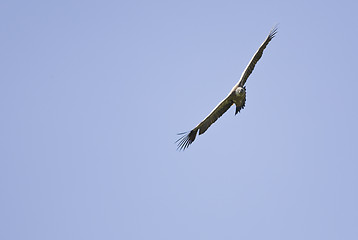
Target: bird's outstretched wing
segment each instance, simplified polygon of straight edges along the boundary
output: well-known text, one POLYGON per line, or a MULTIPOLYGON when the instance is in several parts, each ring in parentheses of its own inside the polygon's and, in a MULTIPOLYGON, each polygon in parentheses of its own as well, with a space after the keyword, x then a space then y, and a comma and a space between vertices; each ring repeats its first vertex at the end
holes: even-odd
POLYGON ((258 61, 259 61, 263 54, 263 52, 266 47, 269 43, 275 36, 277 32, 277 27, 279 26, 275 25, 277 26, 273 27, 266 39, 262 44, 253 57, 247 66, 242 74, 240 79, 236 86, 233 88, 238 87, 243 87, 247 80, 250 75, 254 69, 255 66, 258 61))
POLYGON ((229 94, 225 99, 220 102, 206 118, 193 129, 189 132, 179 133, 179 135, 184 135, 175 142, 178 143, 178 150, 185 150, 195 139, 198 131, 199 129, 199 135, 203 134, 215 121, 219 118, 233 105, 233 101, 231 99, 229 94))

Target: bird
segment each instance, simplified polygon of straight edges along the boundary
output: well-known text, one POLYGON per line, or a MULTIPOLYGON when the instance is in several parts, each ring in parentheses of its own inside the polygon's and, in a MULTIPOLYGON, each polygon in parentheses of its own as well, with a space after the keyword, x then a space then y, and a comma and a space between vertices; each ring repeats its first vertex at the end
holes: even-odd
POLYGON ((190 146, 194 141, 197 135, 198 130, 200 135, 205 133, 209 127, 221 117, 232 105, 236 104, 235 115, 241 111, 245 107, 246 97, 246 88, 245 84, 248 78, 254 69, 257 62, 259 61, 263 54, 264 50, 272 39, 274 38, 278 30, 278 26, 277 25, 272 28, 264 42, 263 42, 246 67, 241 76, 240 79, 225 98, 211 111, 209 115, 194 128, 190 131, 186 132, 178 133, 178 135, 183 135, 174 143, 177 143, 177 150, 184 150, 190 146))

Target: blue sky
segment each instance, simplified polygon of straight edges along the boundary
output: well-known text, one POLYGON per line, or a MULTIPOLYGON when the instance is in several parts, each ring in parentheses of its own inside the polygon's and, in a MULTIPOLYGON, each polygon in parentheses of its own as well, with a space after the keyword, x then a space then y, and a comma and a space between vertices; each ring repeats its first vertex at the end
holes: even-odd
POLYGON ((254 239, 357 239, 358 233, 358 164, 357 59, 357 3, 353 1, 66 1, 15 1, 2 1, 0 5, 1 52, 0 57, 0 191, 0 239, 123 239, 128 240, 147 239, 254 239), (233 107, 183 152, 176 151, 177 133, 192 129, 224 98, 238 80, 250 59, 276 23, 280 23, 277 37, 272 40, 248 81, 246 108, 235 117, 233 107))

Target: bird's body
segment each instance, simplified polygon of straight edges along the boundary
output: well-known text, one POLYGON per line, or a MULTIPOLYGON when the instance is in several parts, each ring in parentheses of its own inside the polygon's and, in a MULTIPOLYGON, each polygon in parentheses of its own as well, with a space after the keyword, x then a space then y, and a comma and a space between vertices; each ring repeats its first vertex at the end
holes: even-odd
POLYGON ((187 148, 195 139, 198 131, 200 136, 202 134, 219 118, 234 104, 236 105, 235 116, 242 109, 245 107, 246 97, 246 89, 245 85, 246 81, 252 72, 256 64, 261 57, 265 48, 268 44, 274 37, 277 32, 277 27, 274 27, 270 32, 268 36, 253 57, 242 74, 240 79, 236 85, 232 89, 225 99, 219 103, 208 116, 193 129, 189 133, 185 132, 179 134, 185 134, 177 140, 178 144, 178 149, 183 150, 187 148))

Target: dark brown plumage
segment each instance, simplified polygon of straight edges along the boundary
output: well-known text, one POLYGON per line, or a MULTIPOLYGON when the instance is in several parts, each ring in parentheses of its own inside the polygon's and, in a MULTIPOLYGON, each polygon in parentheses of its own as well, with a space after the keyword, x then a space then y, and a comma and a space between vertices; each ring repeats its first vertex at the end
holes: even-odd
POLYGON ((178 143, 178 150, 185 150, 195 140, 198 130, 200 135, 202 134, 219 118, 234 104, 236 105, 235 116, 242 109, 245 107, 246 97, 246 87, 244 86, 248 78, 254 69, 256 64, 262 56, 264 50, 268 44, 275 36, 277 32, 277 26, 275 26, 270 32, 268 36, 254 55, 242 74, 240 79, 236 85, 232 89, 226 98, 219 103, 208 116, 193 129, 189 132, 180 133, 179 135, 183 135, 175 142, 178 143))

